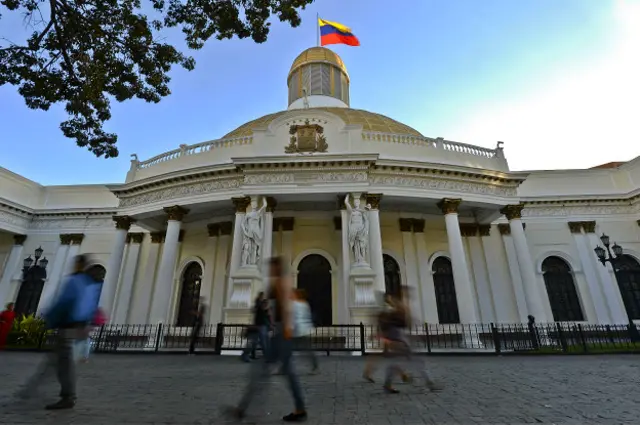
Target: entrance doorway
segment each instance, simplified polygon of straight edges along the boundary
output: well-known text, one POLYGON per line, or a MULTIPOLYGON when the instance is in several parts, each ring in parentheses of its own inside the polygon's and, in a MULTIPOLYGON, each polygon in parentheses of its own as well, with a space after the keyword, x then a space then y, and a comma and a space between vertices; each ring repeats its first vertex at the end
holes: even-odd
POLYGON ((315 254, 310 254, 301 261, 298 266, 298 272, 297 285, 298 289, 302 289, 306 292, 313 319, 316 326, 327 326, 332 324, 332 289, 331 266, 327 259, 321 255, 315 254))

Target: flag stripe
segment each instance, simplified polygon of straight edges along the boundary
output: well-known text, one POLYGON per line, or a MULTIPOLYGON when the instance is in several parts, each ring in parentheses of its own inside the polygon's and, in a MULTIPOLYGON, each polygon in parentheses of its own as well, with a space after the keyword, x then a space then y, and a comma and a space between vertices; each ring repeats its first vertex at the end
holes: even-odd
POLYGON ((321 36, 323 36, 331 34, 337 34, 345 36, 352 36, 354 35, 350 32, 345 32, 340 30, 340 29, 330 26, 327 25, 320 27, 321 36))
POLYGON ((359 40, 355 36, 351 35, 343 35, 339 33, 330 33, 332 34, 322 35, 321 38, 321 46, 332 44, 345 44, 351 46, 360 46, 359 40))
POLYGON ((337 29, 341 31, 346 33, 350 33, 351 29, 348 27, 339 23, 325 20, 321 19, 319 19, 319 23, 320 27, 327 26, 332 26, 337 29))

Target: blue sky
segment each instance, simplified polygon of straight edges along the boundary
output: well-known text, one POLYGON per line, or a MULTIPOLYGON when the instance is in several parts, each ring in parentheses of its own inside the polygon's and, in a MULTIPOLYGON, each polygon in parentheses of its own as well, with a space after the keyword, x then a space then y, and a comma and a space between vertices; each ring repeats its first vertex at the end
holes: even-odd
MULTIPOLYGON (((172 95, 157 105, 134 101, 113 105, 113 117, 106 128, 119 134, 120 158, 101 160, 62 136, 58 126, 66 116, 61 106, 46 112, 28 110, 12 86, 0 87, 0 165, 43 184, 114 183, 123 181, 129 166, 129 155, 136 152, 141 160, 185 144, 215 139, 250 119, 287 108, 286 74, 297 53, 316 44, 316 15, 350 26, 361 42, 361 47, 331 46, 345 61, 351 77, 351 106, 384 114, 414 127, 427 136, 492 147, 502 139, 512 169, 584 168, 615 160, 629 160, 640 154, 638 116, 640 93, 640 0, 402 0, 394 2, 379 0, 318 0, 303 12, 303 24, 295 29, 274 21, 268 42, 258 45, 249 40, 210 41, 202 50, 192 53, 198 64, 191 73, 177 68, 172 73, 172 95)), ((0 22, 0 36, 19 40, 21 22, 5 14, 0 22)))

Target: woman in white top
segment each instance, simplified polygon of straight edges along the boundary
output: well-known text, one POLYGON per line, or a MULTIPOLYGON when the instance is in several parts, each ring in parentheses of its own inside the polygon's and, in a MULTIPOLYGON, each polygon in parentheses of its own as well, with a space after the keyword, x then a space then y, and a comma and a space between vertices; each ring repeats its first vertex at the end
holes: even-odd
POLYGON ((312 318, 311 310, 306 300, 306 294, 304 290, 300 289, 296 289, 294 293, 293 311, 294 323, 294 335, 296 347, 300 350, 304 351, 309 358, 314 374, 318 369, 318 360, 312 344, 312 336, 314 333, 314 324, 312 318))

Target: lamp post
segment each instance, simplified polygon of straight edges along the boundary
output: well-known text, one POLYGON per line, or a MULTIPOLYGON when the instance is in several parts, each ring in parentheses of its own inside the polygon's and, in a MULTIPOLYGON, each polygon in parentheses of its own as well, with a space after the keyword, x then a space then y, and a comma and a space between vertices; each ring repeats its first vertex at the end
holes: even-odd
POLYGON ((44 250, 40 247, 34 251, 34 255, 35 261, 31 258, 31 254, 23 260, 23 279, 29 270, 33 268, 39 268, 46 269, 48 262, 45 256, 41 258, 43 251, 44 250))
POLYGON ((36 312, 42 291, 44 280, 46 277, 46 268, 48 264, 46 257, 42 257, 43 249, 40 247, 34 251, 33 258, 30 255, 23 260, 22 279, 22 283, 15 305, 15 310, 17 314, 31 314, 36 312))
MULTIPOLYGON (((600 239, 605 248, 598 245, 594 250, 600 262, 606 267, 606 263, 609 262, 613 269, 616 280, 619 285, 619 280, 618 276, 619 270, 618 264, 623 254, 623 248, 615 242, 611 247, 610 242, 610 237, 603 233, 600 239)), ((625 304, 625 311, 627 315, 629 331, 632 341, 640 341, 640 335, 631 315, 630 309, 625 304)))

